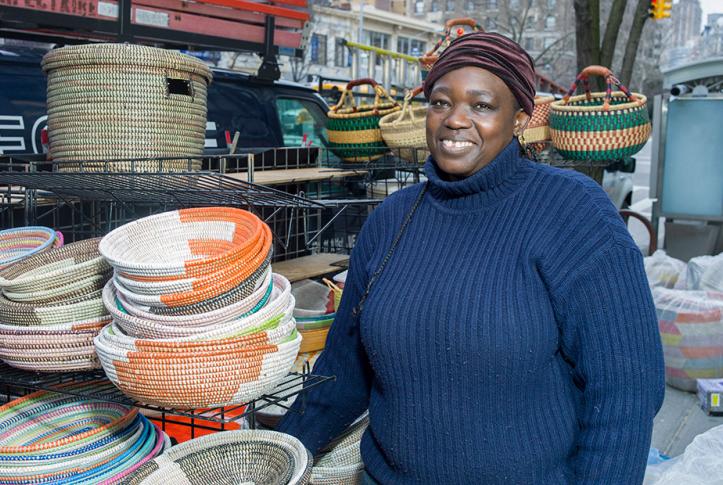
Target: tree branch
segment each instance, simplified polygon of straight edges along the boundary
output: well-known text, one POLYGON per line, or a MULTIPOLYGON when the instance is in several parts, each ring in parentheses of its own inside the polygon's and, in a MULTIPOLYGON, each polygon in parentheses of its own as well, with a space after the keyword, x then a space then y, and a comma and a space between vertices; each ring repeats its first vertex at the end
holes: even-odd
POLYGON ((534 60, 535 64, 545 56, 547 52, 572 35, 572 32, 568 32, 561 37, 556 40, 551 44, 547 47, 543 49, 543 51, 539 54, 538 54, 534 60))
POLYGON ((634 18, 624 55, 619 80, 626 86, 630 84, 638 48, 645 23, 648 18, 648 11, 649 0, 638 0, 634 18))
POLYGON ((617 40, 627 4, 627 0, 614 0, 611 9, 608 19, 601 47, 600 52, 600 61, 601 65, 612 68, 612 64, 617 40))

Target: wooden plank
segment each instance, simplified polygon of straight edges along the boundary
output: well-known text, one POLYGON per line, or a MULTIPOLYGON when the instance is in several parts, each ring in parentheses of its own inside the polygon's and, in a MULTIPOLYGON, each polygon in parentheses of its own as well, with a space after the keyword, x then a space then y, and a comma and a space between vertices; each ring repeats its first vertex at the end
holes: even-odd
MULTIPOLYGON (((265 15, 257 13, 236 10, 231 8, 204 4, 182 0, 134 0, 133 4, 160 8, 179 12, 203 15, 207 16, 239 21, 263 26, 265 22, 265 15)), ((280 18, 275 19, 277 28, 282 27, 294 29, 303 29, 304 25, 304 21, 280 18)))
POLYGON ((346 265, 350 256, 340 254, 326 253, 320 253, 315 255, 301 257, 285 261, 272 264, 273 271, 282 275, 289 279, 292 283, 300 280, 322 276, 332 273, 344 271, 342 267, 337 266, 337 264, 346 265))
MULTIPOLYGON (((273 170, 255 171, 253 183, 270 186, 276 185, 317 181, 337 180, 349 177, 364 175, 367 170, 337 170, 329 168, 319 167, 313 168, 289 169, 273 170)), ((248 182, 248 173, 239 173, 235 174, 225 174, 228 176, 240 180, 248 182)))
POLYGON ((204 0, 204 3, 230 7, 241 10, 263 13, 275 16, 306 21, 310 19, 309 13, 292 9, 256 3, 244 0, 204 0))

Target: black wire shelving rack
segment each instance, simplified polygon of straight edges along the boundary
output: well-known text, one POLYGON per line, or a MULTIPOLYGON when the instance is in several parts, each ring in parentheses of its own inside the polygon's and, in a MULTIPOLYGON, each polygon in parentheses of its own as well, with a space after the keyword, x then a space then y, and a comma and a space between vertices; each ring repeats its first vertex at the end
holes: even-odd
POLYGON ((274 405, 290 411, 290 400, 298 398, 302 401, 298 411, 304 413, 306 392, 334 378, 312 374, 307 362, 301 372, 292 372, 278 384, 273 392, 246 403, 202 409, 175 409, 141 403, 132 400, 110 382, 102 370, 79 372, 45 373, 21 370, 0 362, 0 393, 7 401, 40 390, 56 392, 89 400, 112 402, 135 407, 152 412, 149 417, 158 421, 164 431, 166 424, 174 424, 191 427, 191 437, 194 437, 196 428, 217 431, 225 429, 226 425, 246 418, 251 428, 256 428, 256 414, 274 405), (66 384, 96 382, 93 390, 78 390, 68 389, 66 384))

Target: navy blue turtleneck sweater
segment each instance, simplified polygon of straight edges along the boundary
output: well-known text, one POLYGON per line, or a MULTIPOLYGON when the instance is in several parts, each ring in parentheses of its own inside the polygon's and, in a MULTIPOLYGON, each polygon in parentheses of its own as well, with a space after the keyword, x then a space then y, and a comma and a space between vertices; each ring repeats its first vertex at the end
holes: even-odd
POLYGON ((430 187, 385 270, 373 288, 358 322, 351 313, 422 188, 419 184, 393 194, 370 215, 355 245, 342 302, 315 372, 337 378, 309 392, 305 414, 288 413, 279 430, 297 436, 315 454, 368 407, 371 423, 362 441, 362 455, 370 476, 384 485, 415 483, 464 484, 641 484, 654 418, 664 395, 664 369, 654 307, 643 268, 642 256, 607 196, 594 181, 576 172, 543 166, 520 157, 518 143, 514 140, 489 165, 462 181, 446 181, 431 158, 425 167, 430 187))

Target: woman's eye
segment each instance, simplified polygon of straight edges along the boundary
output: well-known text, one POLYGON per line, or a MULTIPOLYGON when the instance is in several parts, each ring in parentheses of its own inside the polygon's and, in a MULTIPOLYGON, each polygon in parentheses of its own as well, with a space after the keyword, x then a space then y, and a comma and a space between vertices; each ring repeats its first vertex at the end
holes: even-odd
POLYGON ((475 109, 480 110, 491 110, 492 108, 491 106, 485 103, 476 103, 474 106, 475 109))
POLYGON ((448 103, 446 101, 442 100, 432 100, 430 103, 431 106, 438 107, 443 107, 448 105, 448 103))

